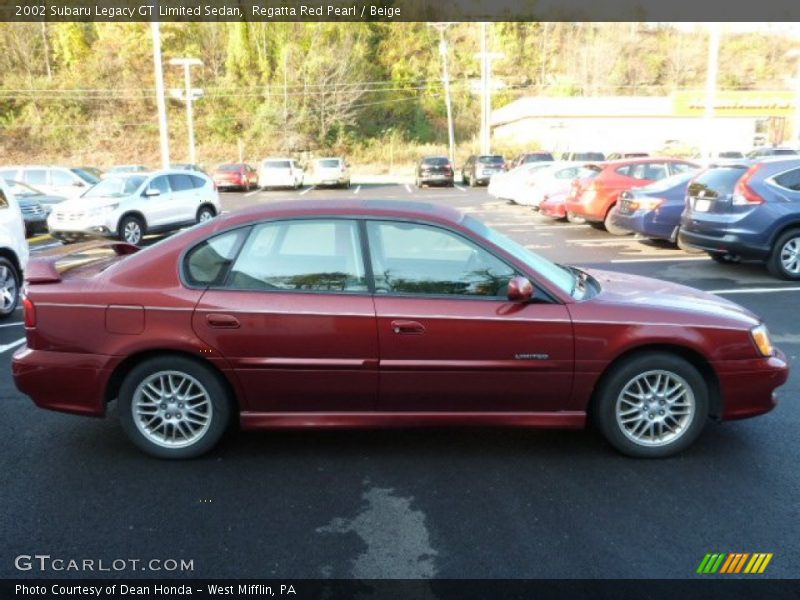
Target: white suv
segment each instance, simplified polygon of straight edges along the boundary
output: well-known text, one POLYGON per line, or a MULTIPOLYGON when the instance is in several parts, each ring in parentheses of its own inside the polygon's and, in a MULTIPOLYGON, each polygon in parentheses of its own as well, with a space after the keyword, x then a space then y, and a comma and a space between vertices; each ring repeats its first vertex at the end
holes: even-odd
POLYGON ((15 197, 9 190, 3 179, 0 179, 0 320, 7 318, 14 312, 19 301, 21 284, 29 255, 29 250, 25 235, 25 226, 21 211, 15 197))
POLYGON ((284 187, 298 189, 303 185, 304 176, 304 172, 296 160, 288 158, 270 158, 262 161, 259 170, 258 184, 261 189, 284 187))
POLYGON ((48 218, 48 228, 54 237, 63 241, 72 241, 88 236, 98 236, 116 237, 132 244, 139 244, 145 234, 176 229, 209 220, 220 213, 219 195, 212 180, 202 173, 176 170, 167 170, 150 173, 138 173, 114 176, 104 179, 78 199, 70 200, 56 205, 48 218))

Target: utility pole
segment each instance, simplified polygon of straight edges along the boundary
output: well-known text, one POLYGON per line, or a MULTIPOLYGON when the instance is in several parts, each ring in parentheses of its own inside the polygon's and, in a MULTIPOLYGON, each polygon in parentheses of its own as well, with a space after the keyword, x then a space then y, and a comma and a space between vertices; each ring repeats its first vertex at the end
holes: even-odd
POLYGON ((491 76, 491 60, 504 57, 503 53, 492 53, 488 51, 488 30, 486 22, 481 22, 481 52, 475 56, 481 58, 481 92, 482 96, 481 109, 481 154, 490 154, 491 124, 491 95, 493 87, 491 76))
POLYGON ((188 151, 189 163, 196 164, 196 156, 193 117, 193 105, 195 93, 191 85, 191 66, 202 66, 202 61, 196 58, 176 58, 169 61, 169 65, 182 66, 184 70, 184 82, 185 86, 184 99, 186 103, 187 113, 188 147, 188 151))
POLYGON ((711 160, 714 147, 715 132, 714 131, 714 106, 717 82, 718 64, 720 41, 720 23, 708 23, 709 29, 709 40, 706 91, 704 118, 705 125, 704 129, 703 154, 704 158, 711 160))
POLYGON ((453 23, 443 22, 441 23, 432 23, 428 25, 433 27, 439 31, 440 38, 439 51, 442 58, 443 68, 443 80, 445 95, 445 101, 448 124, 448 132, 449 158, 452 165, 455 165, 455 143, 450 88, 450 84, 447 59, 447 44, 445 36, 445 31, 453 23))
POLYGON ((167 169, 170 163, 167 117, 161 53, 160 23, 155 20, 151 22, 151 31, 153 39, 153 47, 154 69, 156 89, 156 95, 158 110, 160 141, 161 157, 162 168, 167 169))
POLYGON ((792 147, 800 148, 800 47, 789 51, 786 57, 797 60, 797 68, 794 82, 795 94, 795 108, 792 122, 791 135, 789 142, 792 147))

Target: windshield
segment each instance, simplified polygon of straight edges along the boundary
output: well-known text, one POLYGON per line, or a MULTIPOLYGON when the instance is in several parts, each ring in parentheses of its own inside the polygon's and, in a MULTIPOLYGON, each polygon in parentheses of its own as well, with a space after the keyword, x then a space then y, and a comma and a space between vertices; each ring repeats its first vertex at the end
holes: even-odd
POLYGON ((576 287, 576 276, 572 270, 554 263, 519 244, 510 238, 502 234, 470 216, 466 216, 463 221, 464 225, 472 231, 480 235, 530 267, 564 292, 572 295, 576 287))
POLYGON ((492 155, 490 156, 481 156, 478 158, 478 162, 484 164, 501 164, 505 162, 504 157, 500 155, 492 155))
POLYGON ((72 168, 71 171, 83 180, 88 183, 93 185, 99 182, 101 179, 94 174, 87 171, 81 168, 72 168))
POLYGON ((316 164, 318 168, 338 168, 340 165, 340 159, 323 159, 322 160, 318 160, 316 164))
POLYGON ((642 191, 655 193, 662 192, 681 185, 687 185, 690 180, 696 175, 697 171, 695 168, 660 180, 641 188, 642 191))
POLYGON ((422 160, 422 163, 426 165, 439 166, 445 166, 449 165, 449 159, 445 157, 427 157, 422 160))
POLYGON ((114 198, 132 195, 139 189, 146 179, 146 176, 140 175, 135 175, 126 177, 119 176, 111 177, 103 180, 85 193, 83 197, 89 198, 108 197, 114 198))
POLYGON ((23 183, 15 181, 6 180, 6 184, 7 184, 11 192, 17 197, 34 196, 41 195, 43 193, 23 183))

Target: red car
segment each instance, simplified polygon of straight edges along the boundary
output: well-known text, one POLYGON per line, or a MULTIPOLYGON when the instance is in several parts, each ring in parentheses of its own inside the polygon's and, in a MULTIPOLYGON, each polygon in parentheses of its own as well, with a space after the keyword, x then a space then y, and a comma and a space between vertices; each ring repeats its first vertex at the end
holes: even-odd
POLYGON ((774 390, 788 379, 786 356, 771 345, 765 325, 747 309, 715 296, 660 280, 556 265, 474 219, 451 208, 399 201, 311 201, 262 205, 224 215, 141 250, 122 243, 94 242, 64 250, 70 254, 36 258, 29 265, 23 303, 27 343, 12 356, 15 385, 43 408, 100 417, 115 398, 123 429, 142 450, 160 457, 187 459, 212 449, 233 419, 246 428, 464 426, 583 427, 590 417, 614 447, 632 456, 661 457, 683 450, 698 436, 707 418, 738 419, 769 412, 776 404, 774 390))
POLYGON ((699 167, 696 163, 672 158, 651 158, 647 157, 603 162, 586 165, 586 169, 591 172, 589 176, 574 181, 565 205, 567 214, 583 218, 589 223, 604 227, 612 235, 621 235, 630 234, 629 230, 617 226, 614 222, 617 200, 620 193, 629 189, 644 186, 674 174, 699 167))
POLYGON ((566 220, 567 217, 565 205, 567 194, 563 193, 557 193, 552 195, 546 195, 543 199, 539 206, 539 213, 556 220, 566 220))
POLYGON ((221 164, 212 172, 212 177, 219 190, 233 188, 248 191, 257 187, 258 183, 258 174, 256 170, 249 165, 241 163, 221 164))

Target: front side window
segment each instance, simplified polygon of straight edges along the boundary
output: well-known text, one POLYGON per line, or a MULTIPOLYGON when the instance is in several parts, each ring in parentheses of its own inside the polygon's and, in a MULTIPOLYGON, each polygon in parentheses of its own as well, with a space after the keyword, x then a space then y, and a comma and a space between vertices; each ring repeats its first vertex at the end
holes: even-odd
POLYGON ((51 171, 52 185, 57 186, 68 186, 73 185, 77 183, 75 176, 62 170, 55 169, 51 171))
POLYGON ((485 250, 457 234, 434 226, 396 222, 370 222, 367 227, 373 270, 377 293, 391 293, 437 295, 456 295, 505 297, 508 282, 515 273, 513 269, 485 250))
POLYGON ((148 186, 148 189, 154 190, 158 190, 162 195, 170 193, 170 188, 167 176, 158 176, 152 180, 148 186))
POLYGON ((324 292, 368 292, 357 224, 353 221, 332 219, 328 220, 309 219, 266 223, 254 228, 233 266, 226 286, 234 289, 324 292))

